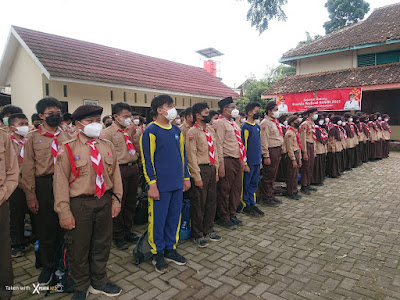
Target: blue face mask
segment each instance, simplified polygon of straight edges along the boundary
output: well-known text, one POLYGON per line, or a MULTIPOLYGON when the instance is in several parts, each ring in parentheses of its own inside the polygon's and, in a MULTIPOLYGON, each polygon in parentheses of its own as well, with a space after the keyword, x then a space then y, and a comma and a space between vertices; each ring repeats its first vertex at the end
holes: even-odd
POLYGON ((315 122, 318 118, 318 115, 316 114, 314 116, 313 114, 313 119, 315 122))
POLYGON ((10 118, 7 117, 5 117, 2 119, 5 126, 9 126, 8 119, 10 118))

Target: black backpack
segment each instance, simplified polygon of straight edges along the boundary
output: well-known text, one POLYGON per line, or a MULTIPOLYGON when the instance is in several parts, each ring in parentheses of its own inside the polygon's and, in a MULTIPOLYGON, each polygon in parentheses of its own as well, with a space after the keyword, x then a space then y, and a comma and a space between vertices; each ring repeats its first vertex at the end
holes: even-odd
POLYGON ((142 225, 147 223, 148 221, 148 197, 147 192, 143 192, 138 198, 138 203, 136 209, 134 220, 134 224, 138 225, 142 225))
POLYGON ((133 250, 134 262, 137 266, 138 265, 143 262, 148 262, 152 260, 153 258, 153 254, 151 251, 151 247, 148 241, 148 232, 146 229, 146 232, 141 236, 133 250))

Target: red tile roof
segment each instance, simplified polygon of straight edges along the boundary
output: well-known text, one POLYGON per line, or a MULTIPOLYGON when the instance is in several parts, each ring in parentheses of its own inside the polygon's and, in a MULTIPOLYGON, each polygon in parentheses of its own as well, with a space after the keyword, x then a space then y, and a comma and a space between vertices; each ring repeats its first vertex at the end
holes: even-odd
POLYGON ((220 80, 201 68, 152 57, 118 49, 73 39, 13 26, 14 29, 45 68, 50 73, 50 77, 62 78, 138 87, 197 95, 221 98, 228 96, 238 98, 238 94, 224 84, 220 80))
POLYGON ((374 66, 364 67, 335 71, 287 77, 280 80, 273 85, 264 92, 263 95, 269 95, 293 93, 333 89, 339 88, 367 86, 394 83, 400 83, 400 63, 393 63, 374 66))
POLYGON ((299 56, 313 54, 333 50, 343 49, 343 51, 348 50, 353 46, 366 45, 376 43, 384 43, 388 40, 393 40, 400 39, 400 3, 394 4, 375 9, 371 15, 365 20, 344 28, 340 29, 320 38, 296 48, 290 50, 283 54, 282 59, 299 56))

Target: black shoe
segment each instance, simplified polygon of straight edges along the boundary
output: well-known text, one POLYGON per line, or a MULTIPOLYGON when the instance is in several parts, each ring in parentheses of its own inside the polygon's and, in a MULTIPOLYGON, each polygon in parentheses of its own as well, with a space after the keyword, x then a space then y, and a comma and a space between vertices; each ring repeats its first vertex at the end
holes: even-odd
POLYGON ((255 206, 251 206, 252 209, 261 216, 264 216, 264 212, 258 208, 258 207, 254 205, 255 206))
POLYGON ((152 262, 155 267, 155 271, 162 274, 168 271, 168 266, 166 262, 165 263, 164 255, 162 254, 157 254, 153 256, 153 260, 152 262))
POLYGON ((289 194, 285 196, 288 198, 294 200, 299 200, 300 198, 301 197, 295 194, 289 194))
POLYGON ((137 243, 139 239, 139 235, 138 237, 135 233, 130 232, 132 233, 130 233, 126 235, 125 236, 125 241, 129 243, 137 243))
POLYGON ((232 220, 224 221, 219 219, 219 220, 216 221, 216 223, 223 227, 230 229, 235 229, 236 227, 236 225, 232 222, 230 221, 232 220))
POLYGON ((52 279, 54 273, 52 268, 48 268, 44 267, 43 268, 38 278, 38 283, 41 285, 48 285, 52 279))
POLYGON ((299 192, 295 191, 297 192, 293 194, 295 195, 300 199, 303 197, 297 193, 299 192))
POLYGON ((317 189, 310 186, 307 186, 307 189, 310 191, 314 191, 312 192, 317 191, 317 189))
POLYGON ((279 204, 282 204, 282 201, 276 198, 274 198, 271 200, 279 204))
POLYGON ((302 193, 307 195, 311 195, 311 193, 308 189, 307 187, 303 187, 300 189, 300 193, 301 191, 302 193))
POLYGON ((126 241, 123 239, 121 240, 114 240, 114 242, 116 246, 119 250, 126 250, 128 249, 128 245, 126 241))
POLYGON ((88 294, 88 291, 74 291, 74 293, 71 300, 85 300, 88 294))
POLYGON ((265 202, 266 205, 272 207, 277 206, 280 204, 276 202, 272 199, 268 200, 265 202))
POLYGON ((241 213, 243 211, 244 207, 242 203, 243 202, 240 202, 236 211, 236 213, 241 213))
POLYGON ((222 238, 218 235, 213 231, 209 233, 206 236, 206 240, 213 241, 220 241, 221 239, 222 238))
POLYGON ((208 245, 208 244, 205 238, 204 237, 200 237, 202 238, 194 239, 194 241, 197 245, 198 247, 203 248, 207 247, 208 245))
POLYGON ((165 250, 164 253, 164 257, 167 262, 173 262, 178 265, 185 265, 187 261, 185 257, 177 253, 178 252, 174 249, 170 250, 165 250))
POLYGON ((115 284, 111 282, 107 282, 106 284, 100 287, 98 287, 91 285, 89 288, 89 292, 93 294, 101 294, 105 295, 109 297, 114 297, 119 296, 122 290, 120 287, 115 284))
POLYGON ((247 206, 243 209, 243 213, 247 214, 247 215, 255 217, 259 217, 261 215, 256 211, 254 210, 252 206, 247 206))
POLYGON ((311 185, 318 186, 322 186, 325 184, 321 183, 311 183, 311 185))
POLYGON ((230 219, 231 222, 237 226, 242 226, 242 221, 240 220, 235 216, 231 216, 230 219))
POLYGON ((11 255, 12 258, 15 258, 24 256, 24 251, 23 247, 14 247, 16 248, 12 248, 11 255))

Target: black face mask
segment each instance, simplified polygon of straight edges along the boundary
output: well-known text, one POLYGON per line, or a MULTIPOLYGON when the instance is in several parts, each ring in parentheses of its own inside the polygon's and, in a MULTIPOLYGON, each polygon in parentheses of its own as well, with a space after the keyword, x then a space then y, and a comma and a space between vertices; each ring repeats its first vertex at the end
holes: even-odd
POLYGON ((62 120, 62 117, 59 115, 52 115, 48 117, 47 117, 45 121, 46 121, 47 124, 51 127, 57 127, 61 124, 62 120))
POLYGON ((301 127, 300 126, 300 122, 296 122, 295 124, 294 122, 294 127, 297 128, 301 127))
POLYGON ((105 124, 106 127, 108 127, 112 125, 112 123, 109 123, 105 124))
POLYGON ((37 130, 38 128, 41 124, 36 124, 34 126, 37 130))
POLYGON ((207 116, 202 116, 203 120, 202 121, 206 123, 209 123, 211 120, 211 116, 209 115, 207 116))
POLYGON ((260 113, 258 112, 253 115, 254 120, 259 119, 260 115, 260 113))

